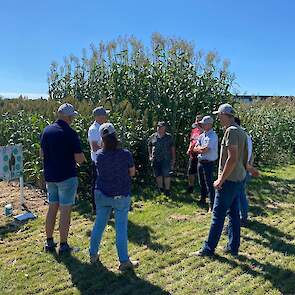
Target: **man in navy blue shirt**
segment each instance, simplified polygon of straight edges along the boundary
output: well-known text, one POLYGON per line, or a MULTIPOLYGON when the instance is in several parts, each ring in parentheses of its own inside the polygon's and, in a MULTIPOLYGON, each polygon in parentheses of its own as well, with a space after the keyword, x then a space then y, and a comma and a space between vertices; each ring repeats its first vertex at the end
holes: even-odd
POLYGON ((45 251, 55 251, 56 244, 53 239, 53 233, 58 209, 60 209, 60 222, 59 226, 60 236, 60 244, 59 253, 61 254, 72 250, 67 241, 70 224, 71 212, 72 206, 75 202, 75 198, 78 186, 77 169, 77 165, 81 164, 86 160, 81 148, 80 140, 77 133, 70 126, 74 118, 78 113, 71 104, 65 103, 58 108, 58 120, 54 123, 46 127, 43 132, 41 138, 41 154, 44 160, 44 173, 48 195, 49 207, 46 218, 46 234, 47 238, 45 246, 45 251))

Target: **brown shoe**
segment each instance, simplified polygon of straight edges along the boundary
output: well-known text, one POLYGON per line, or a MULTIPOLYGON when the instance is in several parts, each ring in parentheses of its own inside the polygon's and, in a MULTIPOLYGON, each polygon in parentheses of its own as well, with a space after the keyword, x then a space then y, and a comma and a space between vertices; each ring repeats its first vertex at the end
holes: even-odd
POLYGON ((119 268, 119 270, 123 272, 129 270, 131 270, 139 266, 139 261, 133 261, 129 260, 129 261, 122 263, 120 263, 119 268))

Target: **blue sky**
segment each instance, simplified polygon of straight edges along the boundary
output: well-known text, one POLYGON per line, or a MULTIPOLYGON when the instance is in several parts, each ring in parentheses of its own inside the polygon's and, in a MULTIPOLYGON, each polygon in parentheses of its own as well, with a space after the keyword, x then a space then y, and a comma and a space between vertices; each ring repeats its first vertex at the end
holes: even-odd
POLYGON ((153 31, 168 36, 180 37, 194 42, 197 49, 216 50, 222 58, 228 58, 231 62, 230 70, 235 73, 240 93, 267 95, 295 95, 295 20, 294 16, 295 1, 291 0, 234 0, 185 0, 179 1, 157 0, 142 1, 126 0, 86 0, 82 1, 54 0, 12 0, 0 2, 0 25, 0 94, 11 95, 23 93, 32 96, 38 96, 47 92, 47 73, 52 60, 62 63, 64 57, 70 54, 81 55, 82 48, 88 48, 91 43, 98 44, 101 40, 108 41, 122 35, 133 35, 148 45, 153 31))

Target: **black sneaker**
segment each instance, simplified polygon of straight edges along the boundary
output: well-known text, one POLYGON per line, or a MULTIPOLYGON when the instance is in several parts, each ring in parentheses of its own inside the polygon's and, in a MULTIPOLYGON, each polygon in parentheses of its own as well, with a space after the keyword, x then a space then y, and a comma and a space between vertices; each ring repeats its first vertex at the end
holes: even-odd
POLYGON ((50 241, 46 241, 44 247, 44 251, 47 252, 55 252, 56 250, 57 243, 56 243, 52 240, 50 241))
POLYGON ((201 198, 198 203, 200 203, 198 204, 202 207, 205 207, 206 205, 206 199, 202 198, 201 198))
POLYGON ((207 250, 203 249, 200 250, 196 252, 190 254, 194 256, 205 257, 210 257, 214 256, 214 252, 211 252, 207 250))
POLYGON ((226 246, 223 251, 224 251, 225 254, 229 254, 233 256, 238 256, 238 252, 233 251, 226 246))
POLYGON ((171 191, 169 190, 165 190, 164 194, 167 196, 171 196, 171 191))
POLYGON ((60 255, 74 253, 79 252, 80 249, 77 247, 72 247, 67 243, 61 243, 60 247, 59 248, 58 254, 60 255))
POLYGON ((187 189, 187 193, 189 194, 193 193, 194 189, 194 187, 193 186, 189 186, 187 189))
POLYGON ((240 222, 240 226, 242 227, 246 227, 244 228, 248 227, 248 220, 246 219, 241 219, 240 222))

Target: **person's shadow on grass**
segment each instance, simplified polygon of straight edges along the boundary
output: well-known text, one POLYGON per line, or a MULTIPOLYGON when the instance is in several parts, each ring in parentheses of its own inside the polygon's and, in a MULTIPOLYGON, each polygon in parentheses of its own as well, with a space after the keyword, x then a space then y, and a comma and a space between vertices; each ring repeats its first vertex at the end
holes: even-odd
POLYGON ((4 240, 8 235, 10 233, 14 233, 20 231, 20 230, 25 231, 26 229, 25 225, 29 222, 28 220, 24 221, 10 220, 12 221, 7 222, 3 225, 0 226, 0 240, 4 240))
POLYGON ((289 241, 295 239, 295 236, 283 232, 276 227, 266 224, 260 221, 254 220, 250 220, 248 228, 262 237, 262 239, 255 238, 249 237, 242 237, 246 240, 251 240, 258 244, 268 248, 274 251, 280 252, 286 255, 291 255, 295 256, 295 245, 287 243, 284 239, 289 240, 289 241))
MULTIPOLYGON (((141 246, 145 246, 149 249, 153 250, 154 251, 158 251, 165 252, 171 250, 171 247, 168 245, 162 245, 158 243, 152 241, 151 233, 154 233, 154 230, 148 226, 144 225, 143 226, 132 222, 132 221, 128 220, 128 241, 141 246)), ((112 227, 116 227, 113 220, 109 220, 108 224, 112 226, 112 227)))
POLYGON ((225 257, 220 256, 216 256, 216 258, 219 262, 229 264, 233 268, 241 268, 245 274, 249 274, 253 277, 262 277, 266 280, 270 282, 274 288, 278 289, 282 294, 294 294, 295 290, 295 284, 294 286, 295 278, 295 274, 293 271, 273 265, 268 262, 264 263, 257 260, 253 258, 249 258, 243 255, 239 255, 235 260, 229 259, 225 257))
POLYGON ((73 284, 79 291, 81 295, 96 295, 113 294, 111 295, 120 294, 149 294, 170 295, 170 293, 155 285, 137 276, 134 271, 130 271, 123 273, 115 273, 109 270, 100 262, 94 265, 81 261, 73 255, 66 255, 62 256, 54 255, 54 257, 58 263, 63 263, 68 270, 73 284))

